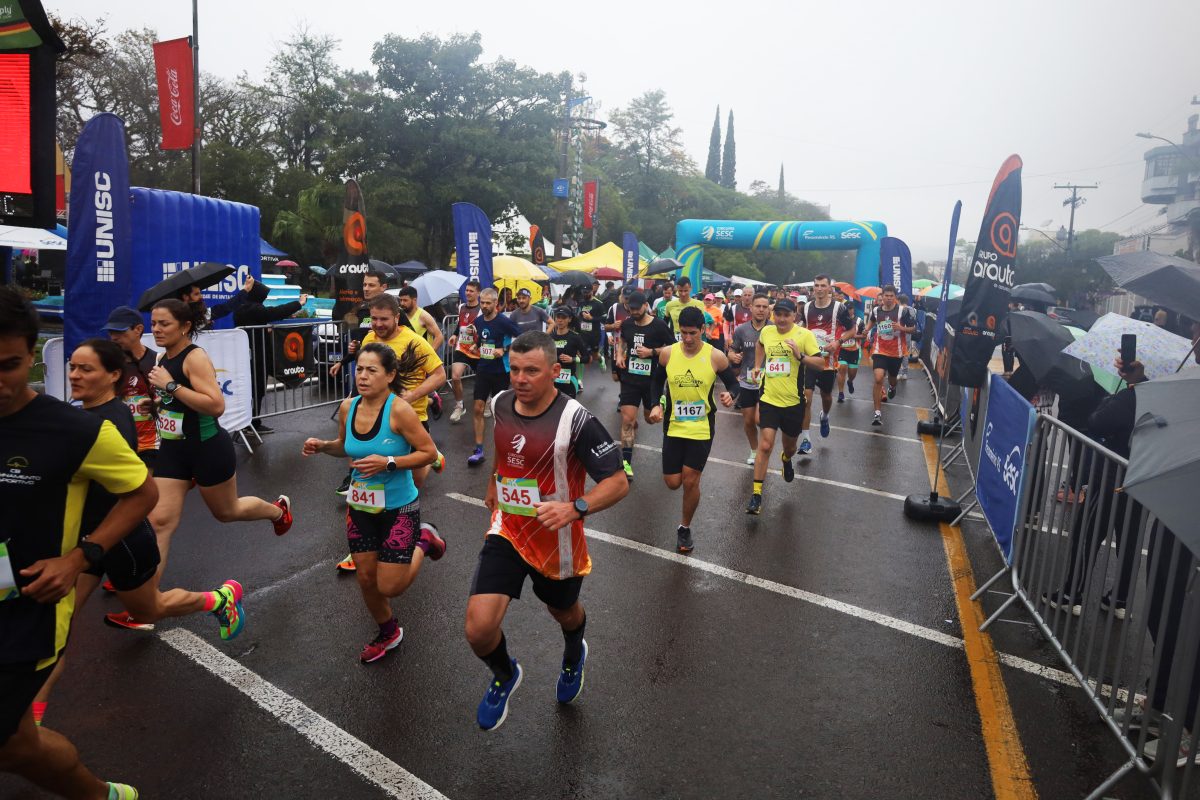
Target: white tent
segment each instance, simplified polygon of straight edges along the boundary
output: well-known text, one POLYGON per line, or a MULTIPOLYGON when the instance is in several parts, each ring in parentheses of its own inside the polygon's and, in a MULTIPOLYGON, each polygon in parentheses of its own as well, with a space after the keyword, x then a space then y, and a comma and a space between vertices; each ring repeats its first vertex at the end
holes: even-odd
MULTIPOLYGON (((493 236, 493 255, 515 255, 527 258, 531 256, 528 239, 531 223, 515 206, 511 206, 492 222, 493 236), (509 249, 506 244, 507 240, 518 236, 526 239, 525 245, 509 249)), ((543 233, 541 237, 543 250, 547 258, 551 258, 555 255, 552 242, 543 233)), ((563 248, 563 258, 569 258, 576 254, 568 248, 563 248)))
POLYGON ((57 250, 67 250, 67 240, 53 231, 39 228, 0 226, 0 247, 8 247, 16 249, 57 250))
POLYGON ((736 275, 731 275, 730 279, 732 283, 745 285, 746 286, 771 286, 769 282, 755 280, 746 278, 736 275))

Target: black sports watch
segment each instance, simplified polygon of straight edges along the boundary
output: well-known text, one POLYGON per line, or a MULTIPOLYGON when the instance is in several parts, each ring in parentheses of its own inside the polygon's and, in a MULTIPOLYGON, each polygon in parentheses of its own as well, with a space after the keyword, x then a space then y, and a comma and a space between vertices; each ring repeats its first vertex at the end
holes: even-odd
POLYGON ((388 456, 387 461, 386 470, 389 472, 395 472, 398 468, 394 456, 388 456))
POLYGON ((78 547, 82 552, 89 566, 94 567, 98 566, 101 562, 104 556, 105 552, 102 546, 96 543, 83 539, 78 543, 78 547))
POLYGON ((179 383, 173 380, 167 383, 165 387, 165 391, 169 394, 173 395, 179 387, 179 383))
POLYGON ((589 512, 589 505, 586 500, 581 497, 574 501, 573 506, 576 512, 580 515, 580 519, 583 519, 589 512))

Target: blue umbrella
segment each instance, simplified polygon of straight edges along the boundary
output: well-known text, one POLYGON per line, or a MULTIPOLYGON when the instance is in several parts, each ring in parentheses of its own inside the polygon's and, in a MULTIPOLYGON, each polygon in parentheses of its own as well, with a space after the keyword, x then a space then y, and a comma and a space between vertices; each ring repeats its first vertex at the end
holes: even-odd
POLYGON ((394 272, 408 274, 423 273, 430 269, 425 265, 419 261, 411 260, 393 266, 394 272))
POLYGON ((466 277, 457 273, 444 270, 431 270, 415 279, 411 285, 418 292, 418 303, 421 307, 435 304, 450 295, 458 293, 461 287, 466 281, 466 277))
POLYGON ((546 274, 547 278, 553 279, 559 277, 562 273, 546 265, 537 265, 540 270, 546 274))
POLYGON ((314 273, 320 276, 325 276, 327 273, 327 269, 323 267, 315 265, 312 265, 307 268, 314 273))

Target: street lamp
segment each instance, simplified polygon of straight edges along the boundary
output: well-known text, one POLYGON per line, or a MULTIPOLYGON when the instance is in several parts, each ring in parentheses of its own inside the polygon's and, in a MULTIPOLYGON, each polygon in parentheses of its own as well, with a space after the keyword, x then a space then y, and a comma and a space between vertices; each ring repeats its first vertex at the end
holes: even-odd
POLYGON ((1169 145, 1178 151, 1193 164, 1200 168, 1200 161, 1180 145, 1166 138, 1147 132, 1139 132, 1134 135, 1139 138, 1159 140, 1169 145))

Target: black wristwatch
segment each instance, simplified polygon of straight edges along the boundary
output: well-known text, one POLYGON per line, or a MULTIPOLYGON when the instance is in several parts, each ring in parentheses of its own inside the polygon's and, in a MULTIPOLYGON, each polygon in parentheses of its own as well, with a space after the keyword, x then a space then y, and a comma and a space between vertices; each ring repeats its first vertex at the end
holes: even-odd
POLYGON ((172 380, 167 383, 165 387, 165 391, 169 394, 174 395, 178 388, 180 388, 178 382, 172 380))
POLYGON ((398 468, 394 456, 388 456, 387 461, 386 470, 389 472, 395 472, 398 468))
POLYGON ((100 564, 104 556, 105 552, 102 546, 96 543, 84 539, 79 542, 78 547, 82 552, 89 567, 95 567, 100 564))
POLYGON ((580 519, 583 519, 589 512, 589 506, 586 500, 581 497, 575 500, 573 506, 576 512, 580 515, 580 519))

